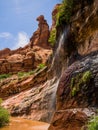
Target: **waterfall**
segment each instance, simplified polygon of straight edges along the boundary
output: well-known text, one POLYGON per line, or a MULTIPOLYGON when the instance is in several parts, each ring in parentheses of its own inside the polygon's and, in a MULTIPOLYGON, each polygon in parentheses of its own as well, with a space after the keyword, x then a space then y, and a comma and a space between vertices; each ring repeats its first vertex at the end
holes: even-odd
POLYGON ((60 37, 58 47, 56 52, 57 53, 55 54, 61 56, 59 55, 64 54, 64 49, 66 45, 65 45, 67 41, 70 28, 69 26, 66 26, 64 30, 63 31, 63 32, 60 37))
POLYGON ((58 46, 56 50, 55 54, 53 58, 51 66, 52 70, 51 74, 52 73, 55 72, 54 79, 51 80, 50 85, 53 89, 52 92, 53 92, 50 99, 51 99, 51 102, 50 109, 54 109, 52 108, 56 109, 56 94, 60 78, 60 74, 61 74, 63 66, 66 64, 66 54, 65 49, 66 51, 65 47, 66 49, 66 45, 68 42, 68 40, 70 28, 69 26, 66 26, 64 30, 63 29, 63 33, 60 35, 60 37, 58 41, 58 46), (64 65, 63 63, 64 61, 64 65))
POLYGON ((52 61, 51 68, 54 72, 54 68, 55 70, 55 75, 59 75, 60 77, 61 72, 59 71, 62 71, 62 68, 67 65, 65 65, 66 63, 66 59, 67 51, 66 50, 67 46, 66 48, 68 41, 70 29, 70 26, 66 26, 61 35, 60 36, 59 41, 58 39, 58 43, 55 44, 58 44, 57 48, 52 61))

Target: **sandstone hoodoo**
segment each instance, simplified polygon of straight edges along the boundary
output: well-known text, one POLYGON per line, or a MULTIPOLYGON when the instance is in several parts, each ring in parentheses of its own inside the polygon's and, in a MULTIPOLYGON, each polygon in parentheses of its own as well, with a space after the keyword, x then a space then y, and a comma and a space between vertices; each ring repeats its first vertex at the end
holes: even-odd
POLYGON ((49 48, 48 37, 49 39, 49 27, 46 20, 45 20, 43 15, 40 15, 36 20, 39 22, 38 27, 38 28, 34 33, 32 37, 30 39, 30 45, 32 48, 35 44, 36 45, 46 48, 49 48))
POLYGON ((90 127, 95 128, 91 130, 96 130, 97 130, 98 126, 98 69, 98 6, 98 0, 62 0, 62 4, 57 4, 53 10, 52 15, 53 22, 49 32, 49 27, 43 15, 40 15, 37 19, 38 23, 39 22, 37 31, 35 31, 28 44, 24 48, 20 48, 13 51, 8 48, 0 51, 0 73, 3 73, 0 77, 0 97, 4 99, 2 105, 9 110, 12 116, 18 116, 34 120, 38 120, 43 121, 50 123, 48 130, 90 130, 90 127), (53 50, 49 47, 53 46, 53 50), (94 121, 94 124, 89 124, 94 121))

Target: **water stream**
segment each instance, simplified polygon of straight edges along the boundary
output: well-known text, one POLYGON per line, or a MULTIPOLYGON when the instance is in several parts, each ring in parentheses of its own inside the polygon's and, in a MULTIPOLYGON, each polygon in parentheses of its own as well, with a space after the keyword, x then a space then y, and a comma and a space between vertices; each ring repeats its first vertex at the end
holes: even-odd
POLYGON ((47 123, 37 121, 33 121, 25 119, 19 118, 11 118, 10 123, 8 126, 1 128, 0 129, 1 130, 48 130, 49 124, 47 123))
POLYGON ((67 46, 66 48, 68 40, 70 30, 70 26, 67 26, 67 24, 61 35, 60 36, 59 40, 58 41, 58 45, 55 53, 52 61, 51 68, 53 71, 54 69, 56 74, 54 75, 59 75, 59 77, 62 71, 62 68, 65 67, 66 67, 66 62, 67 50, 66 51, 67 46))

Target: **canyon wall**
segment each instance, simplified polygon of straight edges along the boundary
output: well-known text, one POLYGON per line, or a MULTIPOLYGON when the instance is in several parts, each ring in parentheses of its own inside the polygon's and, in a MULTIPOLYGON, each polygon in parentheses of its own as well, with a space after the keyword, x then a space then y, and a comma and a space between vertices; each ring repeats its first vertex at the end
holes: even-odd
MULTIPOLYGON (((6 59, 7 61, 9 58, 9 61, 15 58, 15 61, 19 60, 19 61, 23 60, 27 57, 28 61, 30 56, 30 65, 26 60, 27 69, 24 68, 24 66, 15 70, 20 71, 28 71, 32 68, 37 66, 38 64, 47 62, 46 66, 42 69, 37 71, 32 75, 22 78, 21 80, 14 76, 11 77, 2 81, 1 84, 0 96, 5 99, 2 105, 9 110, 12 116, 20 116, 31 119, 49 122, 51 121, 50 125, 49 130, 80 130, 81 128, 85 129, 85 125, 90 117, 97 113, 98 103, 97 89, 98 89, 98 39, 98 0, 87 0, 83 1, 73 0, 74 7, 72 10, 71 18, 69 24, 64 21, 62 25, 56 26, 56 15, 59 11, 58 8, 61 4, 56 5, 52 13, 53 17, 53 23, 51 29, 56 28, 57 33, 56 34, 56 42, 53 48, 53 52, 51 56, 51 50, 48 42, 49 34, 49 28, 43 16, 38 17, 37 19, 39 22, 39 26, 37 30, 31 38, 29 44, 24 48, 26 49, 20 48, 17 53, 13 52, 13 56, 8 48, 3 51, 7 51, 4 56, 8 58, 1 57, 1 62, 6 59)), ((4 54, 1 50, 0 54, 4 54)), ((9 73, 6 70, 5 73, 9 73)), ((24 63, 23 61, 19 63, 24 63)))
MULTIPOLYGON (((59 39, 61 39, 61 38, 65 31, 67 35, 67 38, 65 34, 65 40, 63 40, 63 44, 62 45, 63 47, 59 53, 58 57, 55 60, 55 67, 56 65, 62 68, 60 70, 61 74, 61 75, 59 83, 57 90, 57 95, 56 110, 50 125, 49 130, 75 130, 86 129, 85 125, 90 117, 97 114, 98 104, 97 102, 98 98, 97 90, 98 88, 98 68, 97 70, 98 64, 98 6, 98 2, 97 0, 93 0, 89 1, 87 0, 83 1, 73 0, 74 4, 74 7, 72 11, 72 16, 71 16, 69 24, 65 22, 64 24, 58 27, 57 28, 57 35, 60 36, 59 39), (60 58, 61 62, 56 60, 60 58)), ((60 40, 59 41, 58 39, 56 52, 60 45, 58 44, 61 44, 60 40)), ((58 71, 56 70, 55 74, 58 71)))

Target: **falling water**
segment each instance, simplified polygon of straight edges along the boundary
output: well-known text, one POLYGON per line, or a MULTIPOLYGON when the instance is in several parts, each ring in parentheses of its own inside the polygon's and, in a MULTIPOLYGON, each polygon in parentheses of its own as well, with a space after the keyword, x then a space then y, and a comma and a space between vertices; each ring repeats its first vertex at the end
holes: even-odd
POLYGON ((64 48, 67 41, 70 28, 69 26, 66 26, 62 34, 61 34, 58 46, 56 53, 56 55, 60 55, 59 56, 64 53, 64 48))
POLYGON ((60 37, 58 42, 58 46, 54 55, 52 62, 51 69, 54 71, 55 68, 55 75, 59 75, 59 77, 62 71, 62 69, 66 62, 66 48, 68 41, 69 34, 70 28, 70 26, 66 26, 64 30, 63 31, 63 32, 60 37))
POLYGON ((52 82, 53 94, 51 96, 51 101, 52 101, 50 105, 50 109, 54 108, 55 110, 56 106, 56 93, 59 82, 59 78, 57 81, 57 78, 53 84, 52 82))
POLYGON ((62 59, 65 58, 66 55, 64 54, 66 53, 65 50, 67 42, 70 29, 70 27, 68 26, 66 26, 63 32, 60 37, 58 44, 58 46, 55 53, 52 63, 51 67, 53 71, 52 72, 56 71, 54 72, 56 72, 54 76, 54 77, 57 77, 57 79, 55 78, 54 82, 55 81, 54 83, 52 78, 51 82, 52 80, 52 85, 50 82, 50 86, 54 87, 53 88, 53 94, 51 95, 51 99, 52 101, 50 107, 50 109, 55 108, 56 102, 56 92, 58 87, 60 76, 60 75, 58 77, 58 72, 59 74, 62 72, 59 72, 63 70, 61 70, 63 66, 62 62, 65 62, 63 61, 67 59, 62 59))

